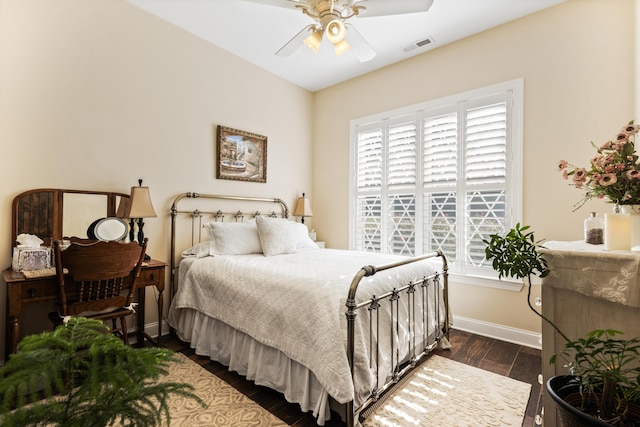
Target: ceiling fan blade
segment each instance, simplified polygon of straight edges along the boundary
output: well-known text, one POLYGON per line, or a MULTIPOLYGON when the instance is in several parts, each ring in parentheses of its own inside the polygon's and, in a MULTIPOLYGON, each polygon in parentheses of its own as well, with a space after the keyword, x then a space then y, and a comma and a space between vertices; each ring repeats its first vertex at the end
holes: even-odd
POLYGON ((303 45, 303 41, 310 35, 313 28, 315 27, 313 23, 305 27, 275 53, 275 55, 281 57, 285 56, 289 56, 299 49, 303 45))
POLYGON ((244 1, 263 4, 266 5, 294 9, 297 4, 307 5, 304 0, 244 0, 244 1))
POLYGON ((353 6, 361 6, 365 9, 360 11, 358 16, 365 17, 383 16, 390 15, 425 12, 429 10, 434 0, 359 0, 354 2, 353 1, 353 6))
POLYGON ((346 38, 348 42, 352 47, 355 54, 360 62, 366 62, 372 60, 377 54, 376 52, 361 34, 357 31, 353 25, 347 23, 345 25, 347 28, 346 38))

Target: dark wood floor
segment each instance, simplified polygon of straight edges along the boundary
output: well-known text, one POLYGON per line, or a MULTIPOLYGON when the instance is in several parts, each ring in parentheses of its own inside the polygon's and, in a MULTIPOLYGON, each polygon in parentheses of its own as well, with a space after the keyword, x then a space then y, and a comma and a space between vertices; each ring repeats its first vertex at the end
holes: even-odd
MULTIPOLYGON (((449 339, 453 347, 449 350, 437 350, 435 354, 463 363, 512 378, 532 385, 532 390, 522 427, 535 427, 535 415, 541 411, 541 386, 537 380, 541 370, 541 351, 534 349, 456 330, 451 330, 449 339)), ((315 420, 310 414, 302 413, 297 404, 288 403, 281 394, 265 387, 255 385, 234 372, 229 372, 226 367, 205 357, 197 356, 189 346, 174 336, 163 338, 163 345, 175 351, 181 352, 233 386, 241 392, 284 421, 289 425, 297 427, 316 426, 315 420)), ((326 423, 327 427, 345 426, 334 413, 331 420, 326 423)))

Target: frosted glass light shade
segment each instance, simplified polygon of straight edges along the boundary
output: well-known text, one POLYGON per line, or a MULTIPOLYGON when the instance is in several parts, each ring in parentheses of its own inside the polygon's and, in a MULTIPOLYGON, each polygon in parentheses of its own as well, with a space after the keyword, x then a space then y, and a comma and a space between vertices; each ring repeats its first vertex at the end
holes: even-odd
POLYGON ((346 32, 345 25, 339 19, 334 19, 327 24, 325 30, 325 34, 327 38, 331 43, 335 44, 340 43, 344 40, 346 32))
POLYGON ((345 41, 344 40, 339 43, 334 44, 335 54, 336 56, 340 56, 345 53, 350 49, 350 45, 345 41))
POLYGON ((322 33, 320 30, 316 30, 309 36, 304 40, 304 43, 315 53, 317 53, 319 49, 322 39, 322 33))

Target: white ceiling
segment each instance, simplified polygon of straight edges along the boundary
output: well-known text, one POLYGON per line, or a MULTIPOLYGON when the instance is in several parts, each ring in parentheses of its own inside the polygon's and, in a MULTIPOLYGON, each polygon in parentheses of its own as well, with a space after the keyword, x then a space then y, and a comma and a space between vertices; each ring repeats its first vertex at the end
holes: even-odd
POLYGON ((377 56, 369 62, 360 63, 351 51, 340 57, 335 57, 332 46, 324 39, 317 56, 304 45, 289 57, 277 57, 274 53, 302 29, 313 21, 299 11, 240 0, 127 0, 135 5, 252 63, 308 90, 315 91, 400 61, 501 24, 558 4, 566 0, 435 0, 428 12, 365 18, 353 17, 349 21, 377 52, 377 56), (428 37, 434 40, 432 44, 407 52, 402 51, 404 46, 428 37))

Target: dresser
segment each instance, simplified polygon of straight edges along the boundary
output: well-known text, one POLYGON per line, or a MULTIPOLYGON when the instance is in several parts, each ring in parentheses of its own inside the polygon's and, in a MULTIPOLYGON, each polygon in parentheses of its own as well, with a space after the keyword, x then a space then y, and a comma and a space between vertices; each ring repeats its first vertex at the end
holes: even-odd
MULTIPOLYGON (((17 236, 24 234, 34 235, 43 240, 46 246, 50 246, 52 240, 72 236, 87 239, 90 227, 98 220, 117 216, 118 207, 129 199, 130 194, 114 191, 105 191, 41 188, 28 190, 15 196, 12 202, 11 235, 11 248, 16 245, 17 236)), ((55 276, 41 277, 28 277, 9 268, 2 272, 2 277, 6 287, 6 329, 5 360, 16 348, 20 337, 20 322, 26 308, 39 303, 38 310, 51 310, 53 302, 58 301, 58 286, 55 276)), ((161 314, 163 310, 163 296, 167 266, 166 262, 150 259, 143 267, 137 282, 137 343, 142 346, 145 339, 158 343, 145 332, 145 292, 148 288, 157 290, 158 322, 158 337, 162 336, 161 325, 161 314)))
MULTIPOLYGON (((23 311, 27 306, 34 304, 42 304, 43 310, 48 306, 44 303, 52 303, 58 300, 58 284, 55 276, 27 278, 24 274, 15 271, 10 268, 2 271, 2 276, 6 284, 6 329, 5 362, 11 353, 15 353, 20 336, 20 318, 23 311)), ((145 339, 150 341, 157 345, 162 334, 162 322, 158 321, 158 338, 154 340, 145 332, 145 296, 147 287, 155 287, 158 293, 157 300, 158 313, 163 313, 163 294, 165 286, 165 275, 167 263, 152 259, 144 264, 137 282, 137 298, 138 306, 136 307, 137 327, 136 335, 138 344, 142 345, 145 339)), ((69 295, 73 297, 73 291, 69 295)))
MULTIPOLYGON (((592 245, 582 242, 557 242, 552 241, 543 243, 545 248, 540 251, 548 263, 551 273, 542 282, 542 314, 553 322, 571 339, 581 338, 594 329, 615 329, 625 332, 623 338, 640 337, 640 252, 624 251, 604 251, 604 245, 592 245)), ((555 375, 567 373, 560 362, 555 365, 549 364, 550 356, 563 350, 564 340, 546 322, 542 322, 542 368, 545 381, 555 375)), ((544 427, 555 427, 561 425, 553 402, 545 393, 544 400, 545 413, 544 420, 544 427)))

